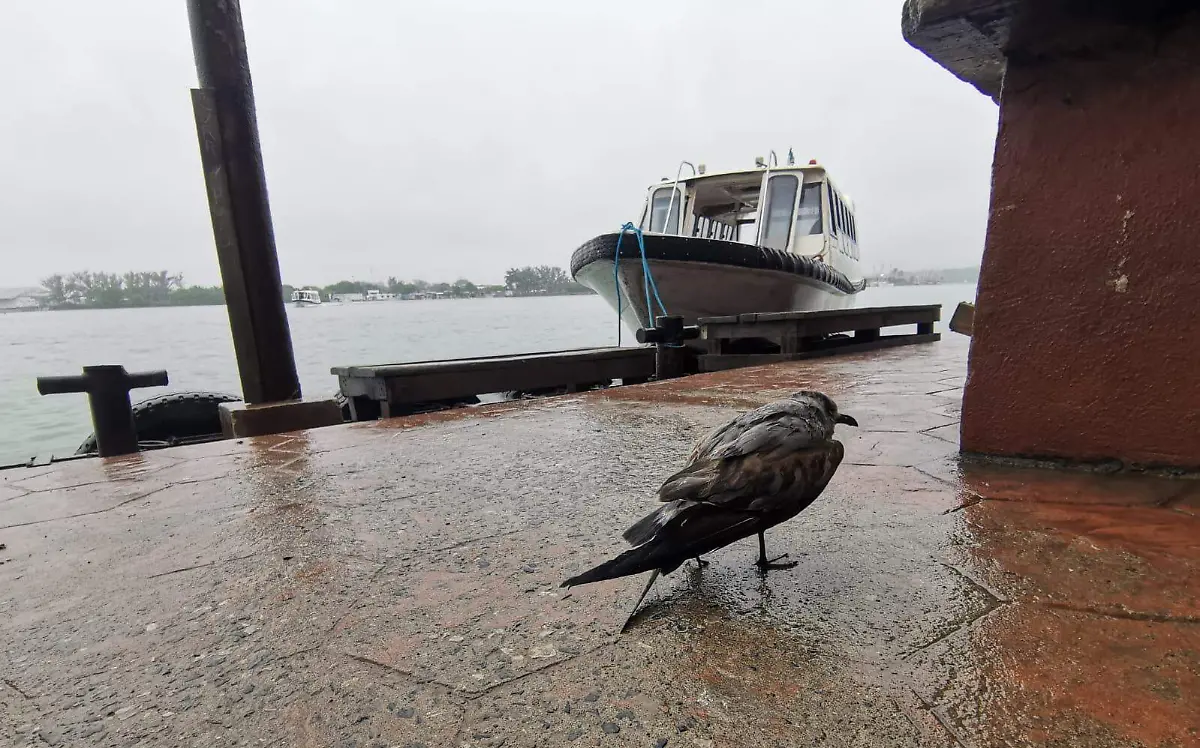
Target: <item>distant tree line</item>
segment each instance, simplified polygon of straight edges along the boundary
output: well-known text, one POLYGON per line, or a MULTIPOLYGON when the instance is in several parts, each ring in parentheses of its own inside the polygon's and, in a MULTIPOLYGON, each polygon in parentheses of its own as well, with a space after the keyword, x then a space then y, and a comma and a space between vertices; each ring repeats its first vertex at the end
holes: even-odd
POLYGON ((452 283, 444 282, 431 283, 420 279, 406 280, 390 277, 385 281, 357 281, 343 280, 325 286, 311 285, 298 286, 284 285, 284 298, 289 300, 295 288, 314 288, 319 290, 327 300, 331 294, 364 294, 376 290, 404 296, 423 293, 435 293, 454 298, 468 298, 501 294, 507 291, 515 296, 581 294, 593 293, 589 289, 571 280, 563 268, 548 266, 526 267, 509 269, 506 273, 504 285, 476 284, 464 278, 460 278, 452 283))
POLYGON ((120 275, 111 273, 83 271, 64 275, 58 273, 42 280, 42 286, 47 292, 45 303, 51 308, 99 308, 216 305, 225 303, 221 286, 184 286, 182 276, 164 271, 142 272, 128 272, 120 275))
POLYGON ((929 270, 905 271, 895 268, 888 273, 881 275, 881 279, 897 285, 934 285, 944 283, 977 283, 979 272, 979 267, 966 267, 929 270))
MULTIPOLYGON (((54 309, 219 305, 225 303, 221 286, 185 286, 182 275, 166 271, 113 273, 83 271, 49 276, 42 281, 48 307, 54 309)), ((421 293, 436 293, 455 298, 467 298, 509 293, 515 296, 577 294, 592 293, 589 289, 571 280, 562 268, 549 266, 511 268, 505 273, 505 285, 478 285, 464 278, 449 282, 430 283, 419 279, 408 281, 390 277, 384 282, 372 282, 344 280, 325 286, 301 286, 305 288, 319 288, 326 299, 331 294, 367 293, 371 289, 402 295, 421 293)), ((283 285, 284 300, 289 300, 296 287, 283 285)))
POLYGON ((585 294, 592 293, 590 289, 572 280, 562 268, 542 265, 508 269, 505 276, 505 286, 517 296, 540 295, 585 294))
POLYGON ((285 299, 290 299, 292 292, 297 288, 307 288, 320 290, 323 298, 328 299, 331 294, 365 294, 369 291, 374 290, 396 294, 401 296, 417 293, 438 293, 458 298, 476 297, 505 291, 504 286, 477 285, 466 279, 460 279, 452 283, 441 282, 433 283, 418 279, 406 281, 391 277, 384 281, 357 281, 343 280, 324 286, 313 284, 298 286, 284 284, 283 289, 285 299))

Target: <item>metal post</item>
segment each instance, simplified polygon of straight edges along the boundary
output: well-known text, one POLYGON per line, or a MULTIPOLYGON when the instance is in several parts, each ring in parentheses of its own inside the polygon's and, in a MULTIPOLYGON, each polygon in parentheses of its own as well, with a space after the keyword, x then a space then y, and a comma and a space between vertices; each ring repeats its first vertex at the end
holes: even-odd
POLYGON ((684 376, 691 368, 693 354, 684 344, 685 340, 697 338, 701 334, 698 326, 685 326, 682 317, 677 315, 657 316, 654 328, 637 330, 636 337, 639 343, 656 345, 655 357, 656 379, 660 380, 684 376))
POLYGON ((130 374, 121 365, 84 366, 82 376, 61 376, 39 377, 36 383, 40 394, 87 393, 99 457, 105 457, 133 453, 139 450, 138 438, 129 395, 130 389, 168 385, 167 371, 160 370, 130 374))
POLYGON ((286 311, 268 201, 265 176, 258 135, 252 87, 239 0, 187 0, 196 68, 200 87, 191 92, 220 270, 245 401, 252 404, 299 399, 301 394, 286 311))

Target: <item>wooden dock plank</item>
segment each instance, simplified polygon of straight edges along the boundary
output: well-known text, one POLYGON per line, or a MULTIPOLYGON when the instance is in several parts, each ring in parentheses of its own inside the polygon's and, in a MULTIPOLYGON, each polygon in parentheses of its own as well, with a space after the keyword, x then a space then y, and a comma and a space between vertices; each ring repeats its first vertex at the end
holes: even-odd
POLYGON ((941 305, 920 305, 774 313, 759 313, 700 319, 701 335, 708 353, 699 357, 699 367, 702 372, 872 350, 939 340, 941 335, 934 333, 934 326, 941 318, 941 305), (732 353, 748 341, 755 347, 761 347, 756 341, 772 341, 780 349, 776 352, 767 351, 732 353), (881 335, 881 329, 915 325, 915 334, 881 335))
POLYGON ((973 326, 975 314, 975 304, 968 302, 961 302, 957 307, 953 314, 948 326, 951 331, 971 337, 973 333, 973 326))
POLYGON ((715 354, 703 355, 699 357, 700 372, 711 372, 776 363, 864 352, 906 345, 940 341, 940 333, 923 335, 898 335, 882 336, 873 340, 855 342, 855 338, 848 338, 840 344, 829 344, 823 347, 795 353, 732 355, 734 354, 715 354))
POLYGON ((835 310, 748 315, 739 315, 737 322, 702 318, 698 322, 702 329, 702 337, 732 339, 761 337, 779 339, 786 337, 806 337, 913 324, 931 324, 940 320, 940 305, 905 307, 883 307, 848 310, 835 310))
POLYGON ((623 348, 612 347, 569 350, 379 365, 333 367, 330 372, 338 376, 341 393, 348 398, 379 402, 384 416, 397 408, 411 404, 451 401, 489 393, 578 386, 613 381, 645 381, 655 374, 655 349, 651 347, 623 348))
MULTIPOLYGON (((656 349, 650 346, 634 348, 593 348, 377 365, 333 367, 330 372, 338 376, 341 393, 349 399, 355 420, 413 411, 413 406, 438 406, 473 401, 476 396, 499 392, 568 389, 620 380, 625 383, 646 381, 656 375, 656 349)), ((933 305, 777 313, 753 313, 698 320, 708 353, 697 358, 700 371, 708 371, 850 353, 939 340, 932 327, 940 318, 940 306, 933 305), (729 343, 743 338, 768 339, 780 343, 779 353, 730 353, 729 343), (881 335, 879 329, 916 324, 916 334, 881 335), (834 333, 854 333, 829 338, 834 333)))

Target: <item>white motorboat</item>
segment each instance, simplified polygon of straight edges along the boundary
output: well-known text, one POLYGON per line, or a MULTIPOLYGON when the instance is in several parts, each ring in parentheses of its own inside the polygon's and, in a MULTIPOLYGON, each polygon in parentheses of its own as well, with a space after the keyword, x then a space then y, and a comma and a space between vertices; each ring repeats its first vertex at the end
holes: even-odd
POLYGON ((789 151, 787 165, 779 166, 772 152, 770 160, 758 159, 753 169, 706 174, 703 163, 688 177, 683 177, 684 161, 674 181, 668 178, 649 188, 638 227, 642 239, 630 229, 596 236, 574 251, 570 265, 572 278, 603 296, 631 330, 653 327, 653 317, 665 314, 680 315, 688 325, 700 318, 752 313, 821 310, 853 307, 866 282, 861 271, 854 205, 839 191, 823 166, 814 161, 796 166, 789 151))
POLYGON ((322 302, 320 291, 315 289, 294 289, 291 299, 294 304, 298 307, 306 307, 320 305, 322 302))

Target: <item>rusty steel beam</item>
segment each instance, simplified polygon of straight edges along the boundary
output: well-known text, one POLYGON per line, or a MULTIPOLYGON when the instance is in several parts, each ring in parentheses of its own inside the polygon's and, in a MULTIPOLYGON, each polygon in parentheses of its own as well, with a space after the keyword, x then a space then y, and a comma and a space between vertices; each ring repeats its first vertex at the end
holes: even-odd
POLYGON ((258 133, 252 85, 239 2, 235 0, 188 0, 188 12, 199 87, 192 90, 192 100, 219 264, 245 402, 254 404, 299 399, 301 393, 283 294, 258 133))

